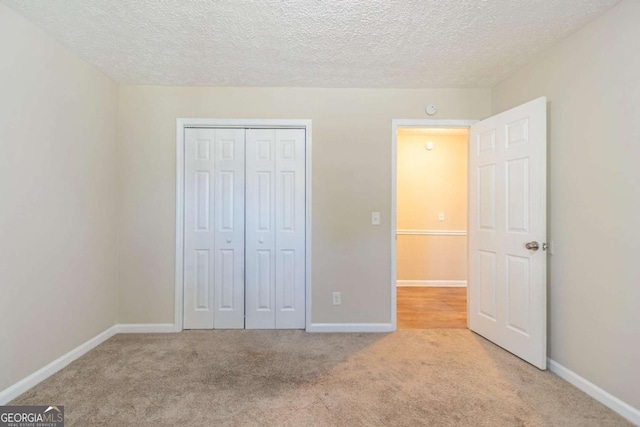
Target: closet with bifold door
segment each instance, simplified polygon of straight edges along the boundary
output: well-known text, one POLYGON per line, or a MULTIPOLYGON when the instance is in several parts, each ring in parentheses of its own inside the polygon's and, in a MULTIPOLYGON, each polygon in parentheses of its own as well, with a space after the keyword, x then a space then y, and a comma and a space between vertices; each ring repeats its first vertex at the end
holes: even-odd
POLYGON ((184 138, 184 256, 183 329, 305 329, 305 228, 306 224, 305 205, 305 130, 288 128, 273 129, 251 128, 186 128, 184 138))

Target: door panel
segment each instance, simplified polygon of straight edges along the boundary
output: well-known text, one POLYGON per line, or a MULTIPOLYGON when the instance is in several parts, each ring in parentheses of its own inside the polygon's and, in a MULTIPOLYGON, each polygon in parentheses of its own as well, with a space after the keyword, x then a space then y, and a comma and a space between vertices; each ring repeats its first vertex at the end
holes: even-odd
POLYGON ((470 154, 469 279, 469 328, 541 369, 546 369, 546 252, 541 248, 546 239, 546 98, 540 98, 480 122, 471 127, 470 140, 471 147, 470 154), (534 240, 541 246, 536 252, 524 246, 534 240))
POLYGON ((478 270, 479 313, 489 319, 495 322, 496 314, 496 299, 497 295, 496 288, 496 256, 495 252, 479 250, 478 253, 478 270))
POLYGON ((244 129, 185 129, 185 248, 184 271, 184 329, 237 328, 244 328, 244 129))
POLYGON ((184 329, 213 329, 214 315, 214 279, 213 275, 214 239, 214 207, 211 189, 213 188, 214 166, 213 148, 215 140, 215 135, 213 131, 205 129, 185 129, 185 199, 184 234, 185 238, 184 259, 184 297, 183 301, 184 315, 184 329))
POLYGON ((478 200, 479 210, 479 225, 481 229, 495 231, 496 221, 496 206, 495 202, 496 182, 496 164, 488 164, 478 168, 478 188, 479 196, 478 200))
POLYGON ((262 250, 258 249, 256 252, 256 263, 255 267, 256 271, 257 302, 256 306, 257 310, 267 311, 271 312, 273 307, 272 300, 273 281, 272 266, 273 251, 270 249, 262 250))
POLYGON ((529 258, 507 255, 506 266, 506 281, 507 305, 508 309, 507 316, 507 326, 528 336, 529 326, 529 318, 528 314, 530 278, 529 269, 529 258))
POLYGON ((281 129, 276 131, 276 150, 275 173, 276 179, 275 194, 276 220, 275 224, 276 244, 275 250, 276 284, 276 329, 300 329, 305 327, 305 131, 301 129, 281 129))
POLYGON ((507 231, 514 233, 527 233, 529 230, 529 192, 530 185, 529 180, 529 158, 524 158, 507 161, 506 166, 506 188, 507 226, 507 231))
POLYGON ((244 329, 244 188, 244 165, 245 133, 244 129, 209 129, 215 133, 215 231, 215 256, 214 260, 215 276, 215 307, 214 328, 219 329, 244 329))
POLYGON ((246 328, 251 329, 284 329, 305 327, 305 132, 301 129, 248 129, 247 134, 246 176, 247 182, 247 205, 246 228, 247 237, 246 328))
POLYGON ((246 329, 272 329, 276 328, 275 317, 275 270, 274 266, 275 238, 275 182, 274 177, 276 138, 276 131, 272 129, 247 129, 246 134, 246 286, 246 329))

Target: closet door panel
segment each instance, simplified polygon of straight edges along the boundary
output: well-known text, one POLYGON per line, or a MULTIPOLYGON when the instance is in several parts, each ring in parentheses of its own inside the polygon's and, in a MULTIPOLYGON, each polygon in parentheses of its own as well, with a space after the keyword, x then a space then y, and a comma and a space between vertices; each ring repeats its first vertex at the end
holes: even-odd
POLYGON ((276 329, 300 329, 305 327, 305 131, 301 129, 281 129, 276 131, 275 186, 275 273, 276 329))
POLYGON ((185 242, 184 253, 184 296, 183 300, 184 318, 183 329, 212 329, 214 320, 214 208, 213 192, 214 184, 214 157, 215 131, 210 129, 185 129, 185 148, 184 229, 185 242))
POLYGON ((185 133, 185 261, 184 329, 211 328, 285 329, 305 327, 305 131, 300 129, 187 129, 185 133))
POLYGON ((215 300, 214 325, 216 329, 244 329, 244 323, 244 211, 245 207, 244 182, 245 129, 215 129, 215 158, 215 213, 214 217, 215 231, 214 260, 215 300))
POLYGON ((245 324, 247 329, 275 329, 275 288, 276 284, 275 263, 275 190, 276 182, 275 169, 276 131, 268 129, 246 129, 246 209, 245 222, 246 262, 245 267, 246 281, 245 324))

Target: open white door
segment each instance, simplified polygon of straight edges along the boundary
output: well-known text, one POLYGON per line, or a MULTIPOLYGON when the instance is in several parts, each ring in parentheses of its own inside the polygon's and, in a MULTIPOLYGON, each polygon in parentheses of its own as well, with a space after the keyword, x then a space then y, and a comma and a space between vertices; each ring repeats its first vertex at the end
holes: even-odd
POLYGON ((546 369, 546 251, 546 149, 546 97, 532 101, 472 125, 470 134, 469 237, 469 297, 468 316, 469 328, 526 361, 541 369, 546 369))

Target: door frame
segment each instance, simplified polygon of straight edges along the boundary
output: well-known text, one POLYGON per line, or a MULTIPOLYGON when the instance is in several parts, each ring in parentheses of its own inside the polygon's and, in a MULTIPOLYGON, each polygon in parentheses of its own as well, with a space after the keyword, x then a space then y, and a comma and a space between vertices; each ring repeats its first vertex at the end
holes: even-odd
MULTIPOLYGON (((479 120, 451 120, 429 119, 393 119, 392 124, 391 163, 391 216, 390 221, 391 235, 391 320, 392 330, 397 330, 397 246, 396 238, 397 226, 396 222, 397 220, 397 130, 401 128, 459 128, 470 129, 471 125, 475 124, 479 120)), ((469 288, 469 279, 467 276, 467 291, 469 288)), ((469 170, 467 170, 467 180, 469 176, 469 170)), ((467 227, 467 236, 468 234, 468 225, 467 227)), ((468 200, 467 209, 469 205, 468 200)))
POLYGON ((176 332, 183 331, 184 260, 184 136, 186 128, 230 128, 283 129, 305 129, 305 134, 305 292, 305 330, 311 325, 311 271, 312 259, 311 255, 312 229, 312 214, 311 210, 312 192, 312 120, 308 119, 223 119, 201 118, 176 118, 176 218, 175 277, 174 328, 176 332))

